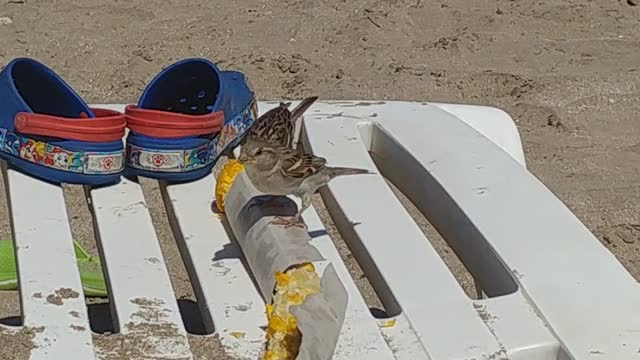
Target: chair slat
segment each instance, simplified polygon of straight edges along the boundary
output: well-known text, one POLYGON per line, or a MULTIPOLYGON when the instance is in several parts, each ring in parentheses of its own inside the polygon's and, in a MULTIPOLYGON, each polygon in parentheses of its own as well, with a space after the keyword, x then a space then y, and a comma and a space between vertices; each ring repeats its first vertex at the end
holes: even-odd
MULTIPOLYGON (((336 178, 323 191, 325 201, 338 227, 349 230, 345 239, 351 248, 366 252, 354 255, 361 258, 370 257, 374 264, 364 271, 370 274, 380 272, 375 278, 384 279, 392 294, 433 360, 478 357, 501 353, 503 349, 477 314, 470 300, 464 293, 438 254, 381 177, 376 175, 360 175, 336 178), (379 211, 372 211, 372 200, 379 211)), ((315 154, 325 157, 331 166, 348 166, 378 171, 360 138, 356 121, 352 118, 344 117, 344 109, 335 109, 331 106, 324 106, 321 111, 311 113, 305 122, 305 141, 315 154)))
POLYGON ((393 351, 396 359, 400 360, 407 359, 412 359, 431 360, 426 351, 404 313, 388 319, 379 320, 380 330, 389 346, 393 351))
POLYGON ((118 330, 133 340, 141 342, 139 348, 149 357, 192 358, 185 330, 164 260, 140 184, 124 179, 118 185, 90 190, 90 194, 97 232, 98 247, 101 252, 106 269, 112 310, 116 319, 118 330))
POLYGON ((559 342, 548 329, 543 321, 528 302, 520 290, 509 295, 474 301, 474 306, 481 317, 507 350, 508 359, 541 360, 558 360, 561 347, 559 342))
POLYGON ((231 241, 222 221, 213 214, 211 208, 215 186, 213 176, 209 176, 198 181, 177 185, 163 186, 162 190, 171 223, 203 314, 205 323, 209 331, 216 331, 228 355, 247 360, 257 359, 263 347, 265 333, 262 327, 267 325, 264 302, 242 262, 242 254, 236 243, 231 241))
MULTIPOLYGON (((349 298, 343 326, 333 359, 338 360, 349 360, 355 358, 389 360, 394 359, 394 354, 382 335, 376 322, 337 250, 314 208, 310 208, 302 215, 312 237, 312 245, 316 247, 325 259, 332 262, 341 281, 349 294, 349 298)), ((412 352, 412 360, 429 359, 423 349, 422 352, 412 352)), ((296 203, 300 207, 300 200, 292 198, 296 203)))
MULTIPOLYGON (((457 243, 456 251, 472 271, 483 292, 489 295, 509 283, 516 284, 509 295, 473 301, 466 296, 439 256, 381 177, 368 175, 338 178, 321 191, 331 215, 387 307, 399 312, 394 326, 373 330, 375 324, 333 246, 324 234, 313 240, 325 257, 332 260, 351 297, 346 321, 336 353, 340 357, 388 359, 390 347, 396 359, 502 358, 538 360, 597 357, 632 358, 640 346, 637 335, 640 318, 635 316, 640 298, 640 289, 631 276, 563 204, 526 170, 520 137, 510 117, 499 109, 466 105, 359 101, 325 101, 316 103, 305 115, 305 144, 316 154, 327 158, 329 165, 376 168, 366 150, 387 152, 385 173, 404 184, 407 195, 450 243, 457 243), (369 340, 375 349, 360 350, 369 340), (578 325, 588 317, 591 326, 578 325), (389 346, 382 346, 380 333, 389 346)), ((171 222, 209 330, 218 332, 228 354, 243 359, 256 359, 264 342, 264 304, 241 261, 241 252, 210 209, 214 184, 211 176, 195 183, 161 187, 171 222)), ((183 332, 164 265, 148 274, 142 253, 152 252, 163 263, 147 210, 135 204, 142 192, 129 184, 120 195, 115 192, 120 186, 93 191, 104 256, 110 270, 109 279, 119 316, 127 322, 137 310, 126 302, 138 294, 132 284, 141 284, 145 296, 162 295, 172 324, 179 323, 181 349, 183 332), (133 212, 119 217, 113 214, 127 212, 131 204, 133 212), (139 248, 128 253, 134 240, 139 248), (165 290, 146 290, 157 286, 165 290)), ((312 232, 323 229, 312 208, 304 216, 312 232)), ((278 102, 259 102, 261 113, 275 106, 278 102)), ((19 260, 33 257, 18 245, 19 260)), ((64 233, 65 245, 65 251, 71 249, 70 234, 64 233)), ((33 221, 32 209, 24 209, 22 217, 33 221)), ((40 281, 44 274, 25 274, 19 275, 40 281)), ((122 111, 123 105, 105 106, 122 111)), ((171 343, 161 340, 161 349, 171 343)), ((23 192, 33 193, 29 184, 23 192)))
MULTIPOLYGON (((640 329, 640 316, 631 316, 638 313, 640 301, 640 288, 631 275, 572 212, 541 182, 511 157, 489 140, 454 117, 427 107, 420 108, 414 107, 390 107, 380 114, 380 121, 385 131, 406 149, 416 161, 411 176, 416 184, 431 182, 431 189, 416 187, 414 196, 449 209, 459 209, 465 215, 457 218, 455 222, 443 218, 438 221, 444 236, 453 240, 480 236, 499 257, 501 262, 562 344, 569 356, 578 359, 593 357, 599 354, 610 359, 631 359, 638 356, 640 337, 636 329, 640 329), (590 326, 581 325, 586 318, 590 326)), ((461 256, 473 258, 472 248, 468 245, 461 247, 461 256)))
MULTIPOLYGON (((349 301, 345 315, 345 321, 338 342, 334 356, 335 360, 342 359, 362 358, 373 359, 393 359, 393 353, 387 344, 356 285, 350 275, 337 250, 314 208, 309 208, 303 215, 304 219, 312 238, 312 245, 316 247, 325 259, 332 262, 340 279, 345 287, 349 295, 349 301)), ((276 103, 259 103, 260 112, 263 113, 278 105, 276 103)), ((414 351, 411 356, 417 360, 427 357, 424 352, 414 351)), ((290 197, 299 207, 301 204, 298 198, 290 197)), ((293 101, 291 107, 295 107, 298 102, 293 101)), ((312 107, 309 112, 318 112, 312 107)), ((298 128, 302 125, 298 123, 298 128)))
POLYGON ((36 330, 31 359, 64 359, 69 358, 94 359, 94 354, 86 307, 75 256, 71 232, 61 187, 48 184, 9 169, 6 173, 5 181, 7 188, 17 259, 19 284, 24 326, 36 330))

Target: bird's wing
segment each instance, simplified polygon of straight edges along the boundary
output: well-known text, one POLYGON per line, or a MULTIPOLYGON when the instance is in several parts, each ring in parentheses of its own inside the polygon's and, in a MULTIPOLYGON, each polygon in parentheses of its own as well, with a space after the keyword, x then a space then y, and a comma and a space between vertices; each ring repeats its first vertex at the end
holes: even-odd
POLYGON ((305 154, 289 148, 280 148, 281 156, 281 171, 284 176, 295 178, 304 178, 316 174, 326 167, 326 159, 321 157, 305 154))
POLYGON ((295 124, 292 124, 290 120, 291 112, 287 109, 292 103, 280 103, 279 106, 268 111, 256 120, 249 130, 244 142, 255 141, 255 140, 268 143, 277 146, 286 146, 292 142, 295 124))
POLYGON ((292 103, 280 103, 279 106, 268 111, 256 120, 240 142, 244 143, 251 141, 257 141, 270 144, 277 147, 285 147, 292 148, 297 121, 302 115, 318 98, 317 96, 304 98, 292 111, 288 110, 292 103))

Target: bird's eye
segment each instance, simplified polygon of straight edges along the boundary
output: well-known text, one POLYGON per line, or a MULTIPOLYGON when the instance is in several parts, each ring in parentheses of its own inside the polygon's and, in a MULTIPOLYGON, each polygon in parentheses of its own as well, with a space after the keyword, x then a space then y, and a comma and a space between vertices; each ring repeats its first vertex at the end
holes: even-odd
POLYGON ((258 156, 262 154, 262 149, 258 149, 255 154, 258 156))

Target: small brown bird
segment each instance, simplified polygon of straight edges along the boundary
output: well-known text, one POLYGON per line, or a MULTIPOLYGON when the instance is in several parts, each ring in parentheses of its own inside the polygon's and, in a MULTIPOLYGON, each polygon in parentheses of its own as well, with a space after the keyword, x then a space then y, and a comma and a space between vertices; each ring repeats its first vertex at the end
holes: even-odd
POLYGON ((304 98, 293 110, 289 110, 291 103, 286 103, 280 102, 279 106, 268 111, 258 118, 248 131, 246 131, 241 142, 241 152, 249 151, 260 145, 267 145, 277 147, 285 147, 292 148, 295 134, 296 124, 303 114, 318 98, 317 96, 304 98))
POLYGON ((240 136, 242 138, 233 146, 229 146, 220 153, 216 164, 212 170, 215 178, 217 178, 220 172, 228 162, 229 158, 233 157, 233 151, 237 146, 241 146, 241 154, 249 151, 259 146, 269 146, 293 148, 294 133, 296 128, 296 124, 303 114, 319 98, 316 96, 304 98, 293 110, 289 111, 290 102, 285 103, 280 102, 279 106, 268 111, 261 116, 240 136))
POLYGON ((268 195, 293 195, 299 197, 302 201, 301 207, 295 216, 290 219, 276 218, 272 223, 278 225, 283 225, 287 228, 293 226, 305 227, 300 221, 301 215, 311 204, 313 194, 321 187, 327 184, 335 177, 346 175, 369 174, 375 174, 364 169, 341 167, 332 167, 326 166, 326 159, 320 157, 302 153, 290 148, 259 145, 241 154, 238 159, 245 167, 246 174, 257 189, 268 195))
POLYGON ((237 146, 241 146, 241 152, 245 152, 259 145, 269 145, 281 147, 293 147, 293 143, 296 124, 303 114, 319 97, 314 96, 303 99, 293 110, 289 111, 290 102, 285 103, 280 102, 279 106, 268 111, 254 121, 252 125, 240 135, 240 139, 234 146, 228 146, 219 154, 218 167, 226 163, 229 158, 233 156, 233 152, 237 146))

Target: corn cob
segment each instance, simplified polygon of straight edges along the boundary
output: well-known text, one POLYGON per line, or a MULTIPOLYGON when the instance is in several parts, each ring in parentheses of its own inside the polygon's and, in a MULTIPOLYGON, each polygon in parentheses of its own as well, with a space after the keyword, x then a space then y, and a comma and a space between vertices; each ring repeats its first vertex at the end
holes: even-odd
MULTIPOLYGON (((266 312, 268 323, 266 334, 266 349, 263 356, 263 360, 294 360, 297 356, 301 343, 302 335, 298 328, 296 318, 290 311, 290 307, 303 304, 307 296, 320 293, 320 279, 312 263, 303 263, 290 267, 283 272, 276 272, 274 291, 271 304, 266 304, 266 312)), ((220 212, 224 212, 224 201, 227 194, 237 176, 244 168, 237 160, 231 159, 220 167, 219 173, 215 174, 217 178, 215 192, 216 206, 220 212)))
POLYGON ((290 307, 303 304, 306 297, 320 292, 320 280, 312 263, 305 263, 290 268, 284 272, 276 272, 275 277, 275 285, 272 303, 266 305, 268 324, 266 336, 267 346, 262 360, 293 360, 297 357, 302 335, 298 329, 296 319, 290 311, 290 307))
POLYGON ((221 213, 224 212, 224 199, 237 175, 244 169, 244 166, 235 159, 231 159, 226 163, 225 163, 217 176, 215 190, 215 194, 216 206, 221 213))

